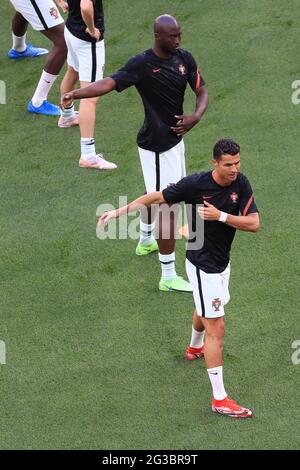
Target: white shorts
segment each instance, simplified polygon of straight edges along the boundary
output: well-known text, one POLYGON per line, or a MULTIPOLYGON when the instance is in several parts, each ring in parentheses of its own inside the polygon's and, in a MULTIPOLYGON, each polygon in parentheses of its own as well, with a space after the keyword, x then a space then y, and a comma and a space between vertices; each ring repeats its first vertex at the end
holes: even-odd
POLYGON ((55 4, 53 0, 10 0, 16 11, 22 14, 23 17, 29 22, 33 29, 40 31, 47 30, 65 22, 63 19, 56 4, 55 4))
POLYGON ((161 153, 149 151, 138 147, 139 154, 147 193, 155 191, 160 191, 166 188, 170 184, 176 183, 184 177, 186 176, 185 159, 184 149, 185 150, 183 139, 178 144, 167 151, 161 153))
POLYGON ((104 40, 94 43, 82 40, 76 37, 65 26, 64 34, 68 50, 67 61, 68 65, 72 67, 79 75, 79 80, 85 82, 94 82, 103 78, 104 67, 105 65, 105 47, 104 40))
POLYGON ((186 270, 190 284, 192 285, 194 299, 196 310, 198 315, 205 318, 217 318, 225 315, 224 307, 230 300, 229 288, 230 268, 230 262, 222 273, 206 273, 192 264, 189 260, 186 260, 186 270))

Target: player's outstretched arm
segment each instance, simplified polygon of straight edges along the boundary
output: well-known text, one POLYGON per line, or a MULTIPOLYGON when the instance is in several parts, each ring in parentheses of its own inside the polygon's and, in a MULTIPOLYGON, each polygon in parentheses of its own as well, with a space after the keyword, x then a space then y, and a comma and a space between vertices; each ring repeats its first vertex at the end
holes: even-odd
POLYGON ((116 81, 109 77, 97 81, 86 87, 77 89, 67 93, 61 96, 61 101, 60 105, 62 109, 71 105, 74 99, 90 98, 104 95, 114 90, 116 86, 116 81))
POLYGON ((206 201, 204 201, 204 206, 198 208, 198 212, 200 216, 203 220, 210 221, 220 221, 225 223, 231 226, 236 229, 244 231, 255 232, 259 231, 260 222, 258 213, 251 213, 247 215, 240 215, 238 216, 222 212, 214 206, 206 201))
POLYGON ((119 208, 115 210, 104 212, 101 216, 98 221, 98 226, 105 226, 110 219, 118 218, 123 215, 142 208, 145 207, 149 207, 154 204, 160 204, 165 202, 162 192, 153 192, 142 196, 133 201, 127 205, 119 208))
POLYGON ((170 127, 176 134, 181 136, 185 134, 195 126, 201 119, 207 108, 208 104, 208 92, 205 86, 202 86, 196 94, 196 102, 195 111, 193 115, 177 115, 175 116, 178 120, 175 127, 170 127))

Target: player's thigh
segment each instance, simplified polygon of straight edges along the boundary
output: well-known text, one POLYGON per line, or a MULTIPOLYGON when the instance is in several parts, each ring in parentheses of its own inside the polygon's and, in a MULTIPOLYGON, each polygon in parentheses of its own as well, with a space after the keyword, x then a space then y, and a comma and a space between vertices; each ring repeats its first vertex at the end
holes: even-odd
POLYGON ((185 146, 183 138, 178 145, 178 149, 180 157, 181 169, 181 178, 185 177, 186 175, 186 169, 185 152, 185 146))
POLYGON ((103 75, 105 63, 105 47, 104 40, 95 43, 91 43, 87 41, 81 41, 76 50, 77 55, 79 64, 79 79, 83 82, 92 83, 103 78, 103 75))
POLYGON ((177 145, 165 152, 155 152, 143 149, 139 147, 138 148, 139 155, 146 189, 147 194, 154 191, 160 191, 167 187, 169 184, 176 183, 185 176, 184 144, 182 140, 177 145))
POLYGON ((229 302, 230 298, 229 286, 230 274, 230 263, 229 263, 225 270, 221 273, 222 281, 223 293, 224 305, 225 305, 229 302))
POLYGON ((56 26, 64 22, 64 21, 59 11, 57 6, 53 0, 37 0, 33 1, 29 0, 10 0, 15 9, 24 16, 25 19, 29 22, 33 29, 40 31, 47 30, 56 26))
POLYGON ((67 54, 67 63, 74 71, 78 73, 79 71, 79 62, 77 57, 76 50, 78 39, 79 38, 77 38, 71 34, 67 27, 65 27, 64 30, 64 36, 68 51, 67 54))
POLYGON ((157 164, 158 154, 154 152, 138 147, 139 156, 143 174, 146 191, 148 193, 155 191, 160 191, 159 184, 159 179, 158 168, 157 164))
POLYGON ((225 329, 225 318, 226 317, 222 316, 221 317, 213 318, 201 318, 205 331, 205 335, 216 336, 220 338, 224 337, 225 329))
POLYGON ((195 305, 198 315, 204 318, 218 318, 224 316, 224 292, 222 278, 219 273, 206 273, 192 264, 189 260, 186 260, 186 270, 190 283, 192 286, 195 305))
POLYGON ((180 180, 186 175, 185 165, 184 148, 184 144, 182 139, 178 144, 167 151, 159 154, 160 178, 160 190, 165 189, 168 185, 177 183, 180 180))

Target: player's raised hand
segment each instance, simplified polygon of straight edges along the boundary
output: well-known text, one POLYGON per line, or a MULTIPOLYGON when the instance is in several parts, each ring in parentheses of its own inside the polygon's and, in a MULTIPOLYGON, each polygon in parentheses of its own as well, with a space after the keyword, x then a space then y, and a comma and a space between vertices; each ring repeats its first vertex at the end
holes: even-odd
POLYGON ((206 201, 204 201, 204 207, 199 207, 197 211, 200 216, 203 220, 212 221, 219 220, 220 214, 220 210, 219 210, 214 206, 206 201))
POLYGON ((101 33, 99 29, 97 28, 95 28, 92 30, 87 27, 85 31, 98 42, 99 41, 101 37, 101 33))
POLYGON ((61 8, 64 13, 68 12, 69 8, 67 1, 63 0, 56 0, 56 2, 60 8, 61 8))
POLYGON ((171 130, 179 136, 181 136, 185 134, 196 125, 199 121, 195 116, 179 115, 175 115, 175 118, 178 119, 178 120, 175 127, 171 127, 171 130))
POLYGON ((70 107, 72 105, 73 101, 73 95, 72 91, 70 92, 68 92, 61 96, 60 108, 63 110, 67 107, 70 107))
POLYGON ((100 217, 98 221, 97 226, 98 227, 102 226, 103 227, 108 224, 109 220, 116 218, 117 215, 116 210, 111 210, 113 211, 107 211, 103 213, 100 217))

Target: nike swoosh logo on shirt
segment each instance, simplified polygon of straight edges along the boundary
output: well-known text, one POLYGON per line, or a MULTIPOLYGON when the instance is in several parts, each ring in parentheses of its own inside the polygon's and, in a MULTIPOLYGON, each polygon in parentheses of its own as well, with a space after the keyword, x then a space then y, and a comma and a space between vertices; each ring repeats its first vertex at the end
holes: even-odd
POLYGON ((157 73, 160 72, 161 69, 159 68, 155 69, 152 69, 153 73, 157 73))

